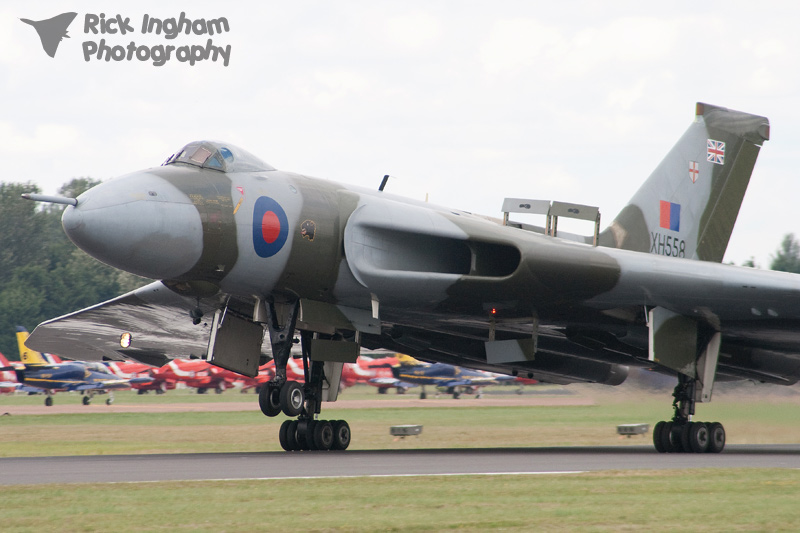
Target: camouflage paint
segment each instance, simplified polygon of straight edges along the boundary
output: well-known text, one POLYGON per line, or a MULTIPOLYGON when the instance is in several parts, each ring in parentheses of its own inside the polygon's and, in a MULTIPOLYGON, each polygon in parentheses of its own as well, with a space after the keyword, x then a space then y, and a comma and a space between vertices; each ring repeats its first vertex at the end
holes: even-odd
POLYGON ((203 246, 201 258, 188 272, 169 281, 174 283, 196 281, 201 281, 218 285, 234 265, 238 257, 238 249, 236 235, 236 225, 233 212, 234 206, 231 194, 232 184, 230 177, 223 172, 184 165, 172 165, 153 170, 153 173, 176 187, 188 196, 200 215, 203 229, 203 246))

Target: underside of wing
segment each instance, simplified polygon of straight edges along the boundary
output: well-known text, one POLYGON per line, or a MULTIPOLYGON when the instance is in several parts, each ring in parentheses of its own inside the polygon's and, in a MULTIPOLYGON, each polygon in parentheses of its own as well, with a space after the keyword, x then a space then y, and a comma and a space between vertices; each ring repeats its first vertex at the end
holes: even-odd
POLYGON ((207 348, 210 318, 218 302, 181 297, 160 282, 156 282, 100 304, 42 323, 35 329, 26 342, 27 346, 38 351, 56 353, 66 357, 83 360, 115 360, 132 359, 159 366, 176 357, 203 357, 207 348), (208 319, 194 325, 189 313, 199 308, 208 319), (130 334, 130 345, 124 348, 120 338, 126 333, 130 334))

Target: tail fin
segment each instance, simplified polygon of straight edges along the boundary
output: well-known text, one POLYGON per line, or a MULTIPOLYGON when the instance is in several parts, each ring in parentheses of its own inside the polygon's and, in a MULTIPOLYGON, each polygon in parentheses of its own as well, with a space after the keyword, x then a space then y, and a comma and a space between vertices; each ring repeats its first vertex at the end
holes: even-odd
POLYGON ((29 349, 24 345, 29 335, 28 331, 23 327, 17 326, 16 331, 17 331, 16 335, 19 349, 21 362, 27 365, 43 364, 47 364, 47 362, 41 353, 29 349))
POLYGON ((681 138, 607 229, 600 236, 600 245, 644 252, 718 262, 722 261, 761 146, 769 137, 769 123, 768 118, 701 103, 696 105, 696 119, 681 138))
POLYGON ((417 360, 410 356, 405 354, 397 353, 396 357, 400 365, 407 366, 416 366, 422 364, 417 360))

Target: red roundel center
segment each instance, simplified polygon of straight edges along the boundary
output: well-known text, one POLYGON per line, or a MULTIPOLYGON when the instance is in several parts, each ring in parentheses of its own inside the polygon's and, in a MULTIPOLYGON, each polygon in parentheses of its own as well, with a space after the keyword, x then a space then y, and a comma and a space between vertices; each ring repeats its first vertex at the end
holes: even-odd
POLYGON ((280 222, 278 216, 272 211, 268 211, 263 215, 262 222, 262 235, 265 242, 271 244, 277 240, 279 236, 281 227, 280 226, 280 222))

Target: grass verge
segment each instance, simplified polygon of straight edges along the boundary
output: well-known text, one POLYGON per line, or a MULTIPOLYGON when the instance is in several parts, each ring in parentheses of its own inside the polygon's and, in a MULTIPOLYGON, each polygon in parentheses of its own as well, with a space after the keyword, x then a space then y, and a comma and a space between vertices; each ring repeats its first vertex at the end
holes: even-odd
POLYGON ((223 482, 145 483, 90 485, 49 485, 45 494, 41 487, 19 486, 1 488, 3 531, 241 531, 245 530, 360 531, 473 531, 493 529, 508 531, 632 531, 636 530, 705 531, 795 531, 797 526, 796 503, 800 494, 800 476, 789 470, 727 470, 604 472, 557 476, 480 476, 298 480, 223 482))
MULTIPOLYGON (((595 396, 595 405, 577 406, 452 407, 445 408, 395 407, 360 409, 342 409, 333 404, 322 411, 326 419, 347 419, 353 431, 352 449, 566 446, 603 446, 649 444, 652 436, 621 438, 616 433, 616 425, 628 423, 654 423, 671 416, 669 405, 662 396, 645 392, 595 396), (389 426, 401 424, 422 424, 422 436, 396 440, 389 435, 389 426)), ((279 451, 277 433, 284 416, 268 419, 262 415, 254 401, 252 410, 230 412, 118 413, 0 416, 0 456, 96 455, 154 453, 279 451)), ((800 402, 794 397, 780 399, 751 395, 744 401, 738 395, 731 395, 698 407, 698 419, 724 422, 728 435, 731 444, 800 443, 800 427, 797 423, 800 402)))

